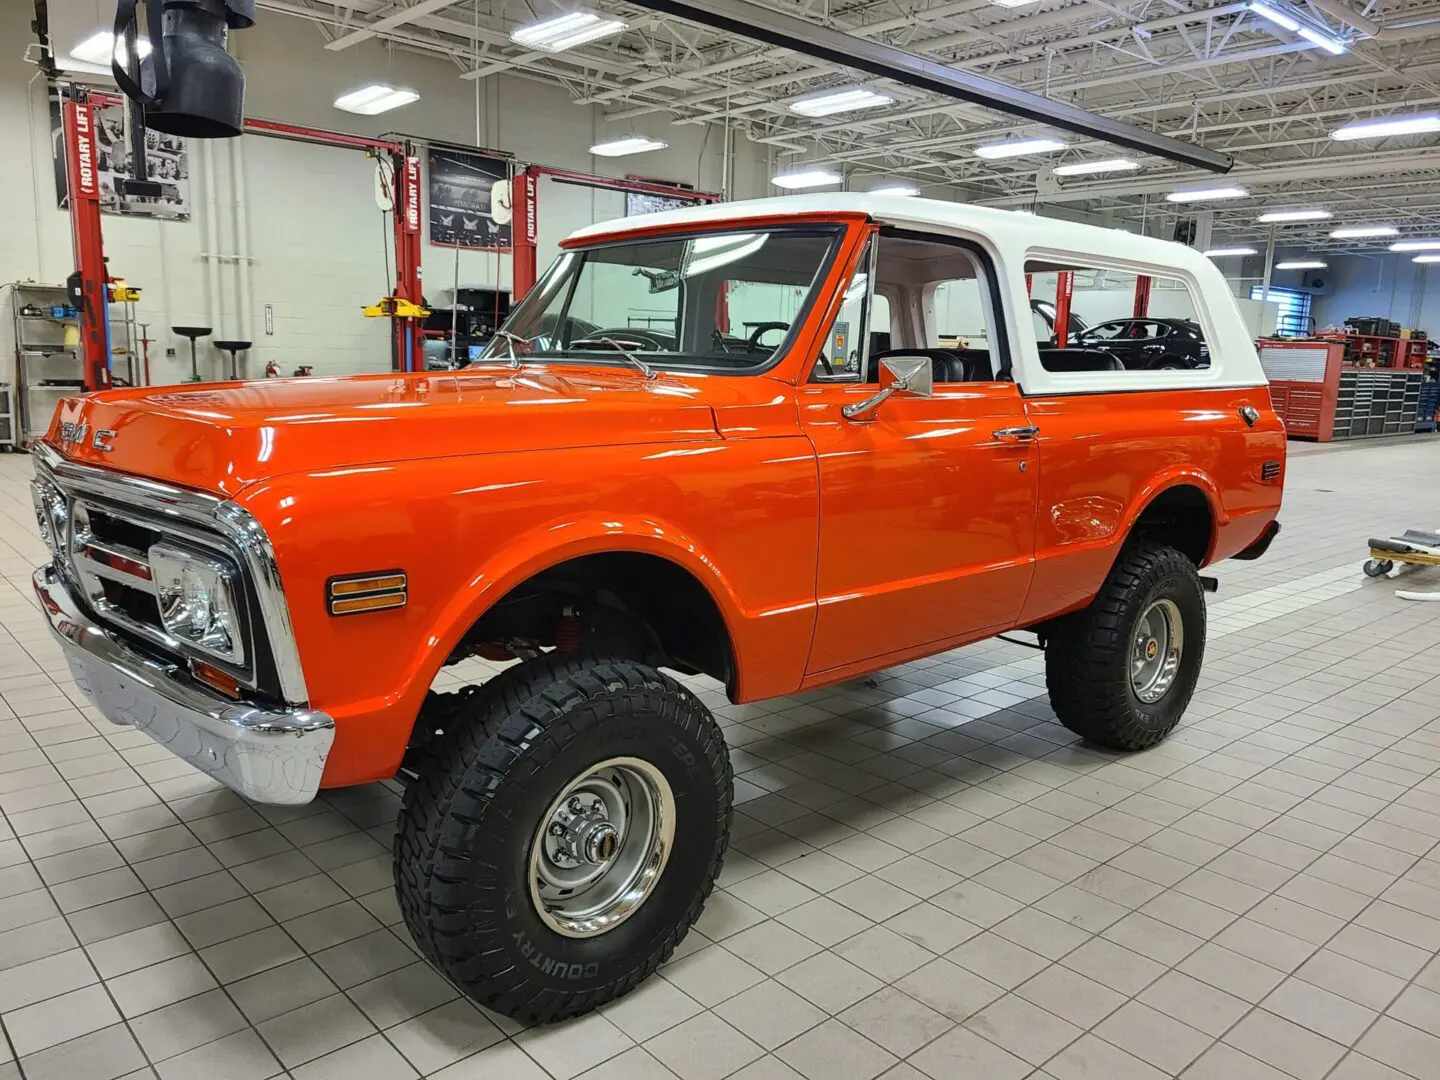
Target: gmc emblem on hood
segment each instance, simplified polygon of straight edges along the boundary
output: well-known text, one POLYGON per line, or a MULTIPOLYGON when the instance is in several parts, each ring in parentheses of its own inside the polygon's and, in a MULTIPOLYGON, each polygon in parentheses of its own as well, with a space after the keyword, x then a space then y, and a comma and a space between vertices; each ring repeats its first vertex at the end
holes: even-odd
MULTIPOLYGON (((61 443, 67 447, 84 443, 89 425, 83 421, 63 421, 60 426, 59 435, 61 443)), ((113 441, 117 433, 114 429, 96 429, 89 444, 95 451, 108 452, 114 449, 113 441)))

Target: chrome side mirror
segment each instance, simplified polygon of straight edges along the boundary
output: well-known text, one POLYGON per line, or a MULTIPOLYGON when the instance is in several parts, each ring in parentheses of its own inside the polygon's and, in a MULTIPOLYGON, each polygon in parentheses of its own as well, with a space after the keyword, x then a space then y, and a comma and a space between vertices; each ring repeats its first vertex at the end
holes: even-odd
POLYGON ((931 359, 927 356, 907 356, 902 355, 881 360, 881 388, 877 393, 862 401, 843 406, 841 412, 846 419, 864 420, 882 403, 897 392, 902 392, 925 398, 933 397, 933 369, 931 359))

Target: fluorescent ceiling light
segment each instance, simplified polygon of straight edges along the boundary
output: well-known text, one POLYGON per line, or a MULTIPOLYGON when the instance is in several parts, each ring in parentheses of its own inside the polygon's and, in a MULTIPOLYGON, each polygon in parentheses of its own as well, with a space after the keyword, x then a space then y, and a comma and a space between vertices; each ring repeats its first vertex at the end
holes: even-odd
POLYGON ((525 26, 514 31, 509 35, 512 42, 523 47, 550 52, 558 52, 584 44, 624 31, 628 25, 622 21, 604 18, 592 12, 577 11, 525 26))
POLYGON ((974 154, 982 159, 991 160, 1053 152, 1065 149, 1067 144, 1058 140, 1047 138, 1009 141, 982 145, 974 148, 974 154))
POLYGON ((1289 260, 1276 263, 1274 269, 1282 270, 1323 269, 1327 267, 1327 263, 1320 260, 1289 260))
POLYGON ((1127 159, 1107 159, 1101 160, 1075 163, 1057 166, 1052 171, 1053 175, 1060 176, 1084 175, 1136 170, 1140 167, 1138 163, 1127 159))
POLYGON ((1331 133, 1331 138, 1342 141, 1387 137, 1399 135, 1429 133, 1440 131, 1440 115, 1428 114, 1388 118, 1357 122, 1345 125, 1331 133))
MULTIPOLYGON (((100 30, 75 46, 69 54, 73 59, 109 68, 113 54, 123 67, 127 61, 127 52, 123 38, 117 41, 112 31, 100 30)), ((137 42, 137 53, 143 59, 151 54, 151 44, 147 37, 138 37, 137 42)))
POLYGON ((1324 49, 1333 55, 1343 55, 1347 50, 1347 45, 1342 41, 1323 33, 1308 26, 1301 26, 1297 32, 1300 36, 1324 49))
POLYGON ((1412 260, 1413 263, 1426 264, 1440 262, 1440 254, 1432 254, 1428 255, 1423 255, 1415 256, 1412 260))
POLYGON ((335 108, 361 115, 376 115, 414 102, 419 99, 419 93, 409 90, 397 89, 384 84, 373 84, 337 97, 333 103, 335 108))
POLYGON ((1271 211, 1263 213, 1256 219, 1262 223, 1277 223, 1302 222, 1329 219, 1334 215, 1330 212, 1320 209, 1297 209, 1299 210, 1271 211))
POLYGON ((1333 239, 1355 239, 1371 237, 1386 237, 1398 235, 1398 229, 1392 226, 1378 225, 1368 226, 1344 227, 1331 231, 1328 236, 1333 239))
POLYGON ((919 195, 919 189, 913 185, 901 183, 874 188, 866 193, 870 195, 883 196, 910 197, 919 195))
POLYGON ((1251 12, 1294 33, 1300 29, 1300 22, 1276 8, 1262 2, 1250 2, 1249 7, 1251 12))
POLYGON ((590 147, 589 152, 593 155, 609 157, 627 156, 666 148, 669 143, 639 135, 631 135, 600 143, 590 147))
POLYGON ((791 190, 834 185, 842 182, 840 175, 828 169, 814 167, 777 174, 771 180, 775 186, 791 190))
POLYGON ((893 97, 861 87, 853 87, 845 89, 812 95, 795 100, 788 105, 790 111, 809 117, 822 117, 847 112, 877 107, 892 103, 893 97))
POLYGON ((1390 245, 1389 250, 1393 252, 1404 252, 1440 250, 1440 239, 1425 239, 1423 240, 1414 240, 1400 241, 1390 245))
POLYGON ((1252 256, 1258 254, 1257 249, 1246 247, 1229 247, 1227 248, 1217 248, 1206 250, 1203 254, 1209 257, 1215 258, 1239 256, 1252 256))
POLYGON ((1179 203, 1246 197, 1249 193, 1244 189, 1236 186, 1178 190, 1165 195, 1167 201, 1179 203))
POLYGON ((1022 7, 1037 0, 989 0, 995 5, 1007 8, 1013 8, 1022 7))

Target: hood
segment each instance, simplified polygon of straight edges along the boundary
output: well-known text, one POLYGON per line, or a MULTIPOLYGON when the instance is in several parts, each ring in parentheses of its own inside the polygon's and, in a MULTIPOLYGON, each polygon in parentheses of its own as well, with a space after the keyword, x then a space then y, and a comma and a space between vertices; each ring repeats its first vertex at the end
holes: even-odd
POLYGON ((254 481, 287 473, 393 461, 492 452, 719 438, 709 398, 714 390, 734 392, 737 380, 718 377, 662 375, 655 379, 616 368, 528 367, 519 371, 486 369, 427 374, 320 377, 121 390, 61 400, 45 440, 70 459, 231 496, 254 481))

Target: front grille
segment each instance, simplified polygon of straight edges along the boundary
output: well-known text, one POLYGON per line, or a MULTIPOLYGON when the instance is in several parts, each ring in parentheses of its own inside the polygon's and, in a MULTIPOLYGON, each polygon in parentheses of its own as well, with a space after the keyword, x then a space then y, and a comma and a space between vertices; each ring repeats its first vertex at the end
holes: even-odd
POLYGON ((143 513, 84 494, 61 492, 68 506, 67 523, 59 560, 61 570, 99 620, 140 637, 173 659, 197 658, 226 670, 251 689, 257 686, 251 628, 252 620, 246 595, 250 592, 239 564, 222 537, 148 517, 143 513), (241 585, 242 601, 239 613, 242 663, 230 663, 208 654, 199 654, 166 631, 161 615, 159 597, 149 560, 151 547, 161 543, 190 550, 209 560, 222 562, 241 585))
POLYGON ((41 533, 54 556, 55 567, 77 600, 93 617, 159 660, 184 667, 199 661, 231 674, 245 690, 246 700, 307 706, 309 698, 275 552, 262 526, 246 508, 211 494, 67 460, 43 442, 34 447, 36 474, 31 487, 41 533), (233 587, 226 593, 237 631, 228 663, 211 651, 165 632, 156 578, 170 579, 174 572, 176 548, 226 575, 233 587), (163 544, 166 559, 158 562, 163 544))

